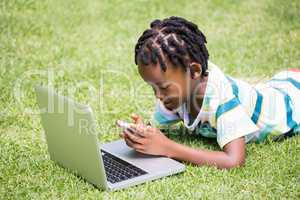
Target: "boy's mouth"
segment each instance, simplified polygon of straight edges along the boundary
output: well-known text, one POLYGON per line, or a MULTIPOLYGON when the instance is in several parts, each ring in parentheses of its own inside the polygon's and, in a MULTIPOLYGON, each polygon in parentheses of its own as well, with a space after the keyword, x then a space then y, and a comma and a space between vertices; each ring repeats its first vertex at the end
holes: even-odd
POLYGON ((173 101, 170 100, 168 101, 163 101, 164 104, 169 104, 173 101))
POLYGON ((166 108, 168 109, 172 109, 173 105, 172 101, 167 101, 163 103, 166 108))

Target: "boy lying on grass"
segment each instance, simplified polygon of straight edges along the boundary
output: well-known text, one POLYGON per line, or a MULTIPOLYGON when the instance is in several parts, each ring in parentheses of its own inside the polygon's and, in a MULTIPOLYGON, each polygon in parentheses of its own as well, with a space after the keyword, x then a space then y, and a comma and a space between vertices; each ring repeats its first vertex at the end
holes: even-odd
POLYGON ((300 69, 291 69, 278 73, 269 81, 261 84, 251 85, 246 82, 225 75, 219 67, 209 61, 209 54, 205 45, 207 40, 204 35, 195 24, 179 17, 172 17, 162 20, 154 20, 150 25, 150 29, 145 30, 135 46, 135 62, 138 66, 138 70, 143 80, 153 87, 157 102, 154 118, 159 124, 168 125, 182 120, 186 128, 195 134, 199 134, 205 137, 216 138, 222 151, 211 151, 191 148, 172 141, 157 128, 143 124, 141 118, 136 115, 132 116, 135 122, 131 124, 129 128, 123 130, 120 135, 125 139, 127 145, 142 153, 156 155, 160 155, 200 165, 211 165, 220 168, 231 168, 243 165, 245 160, 245 144, 254 141, 258 143, 263 141, 269 136, 283 136, 288 137, 294 135, 298 132, 300 123, 300 69))

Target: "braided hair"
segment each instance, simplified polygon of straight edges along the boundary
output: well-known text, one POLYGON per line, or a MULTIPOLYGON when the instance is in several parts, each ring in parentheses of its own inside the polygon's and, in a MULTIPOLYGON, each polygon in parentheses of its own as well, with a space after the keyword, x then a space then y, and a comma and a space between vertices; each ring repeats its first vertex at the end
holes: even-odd
POLYGON ((204 75, 207 69, 207 63, 209 56, 208 51, 204 43, 207 43, 206 38, 203 33, 199 30, 197 25, 183 18, 173 16, 162 20, 157 19, 151 22, 150 29, 146 29, 140 37, 135 47, 135 62, 136 66, 139 62, 146 66, 146 65, 159 63, 161 68, 165 73, 166 69, 166 65, 164 57, 165 56, 169 59, 174 66, 178 66, 182 67, 185 72, 189 65, 189 61, 198 62, 202 67, 202 75, 204 75))

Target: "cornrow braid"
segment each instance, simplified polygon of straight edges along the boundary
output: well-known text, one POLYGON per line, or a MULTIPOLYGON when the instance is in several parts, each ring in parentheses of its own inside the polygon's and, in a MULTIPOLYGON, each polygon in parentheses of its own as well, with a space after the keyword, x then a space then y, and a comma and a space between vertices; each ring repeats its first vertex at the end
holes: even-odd
POLYGON ((162 70, 166 72, 166 64, 164 59, 165 55, 171 62, 175 66, 179 66, 186 70, 189 66, 189 61, 193 61, 201 64, 202 68, 202 75, 204 75, 207 69, 207 66, 209 55, 208 51, 205 45, 207 43, 206 38, 203 33, 199 30, 197 25, 183 18, 173 16, 162 20, 156 19, 150 23, 150 29, 146 29, 140 37, 135 47, 135 62, 136 66, 140 61, 143 65, 155 64, 159 63, 162 70))

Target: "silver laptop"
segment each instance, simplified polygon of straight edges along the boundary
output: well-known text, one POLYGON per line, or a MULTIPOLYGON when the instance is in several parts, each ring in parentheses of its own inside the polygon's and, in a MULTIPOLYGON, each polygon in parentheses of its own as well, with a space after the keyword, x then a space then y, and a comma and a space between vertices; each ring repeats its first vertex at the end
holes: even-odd
POLYGON ((100 144, 98 140, 98 134, 95 129, 96 123, 92 110, 89 106, 80 104, 71 99, 58 94, 52 89, 44 87, 36 87, 37 100, 41 113, 42 124, 45 131, 49 154, 51 159, 60 165, 73 171, 94 185, 99 188, 115 190, 135 185, 181 172, 185 170, 185 165, 175 160, 166 157, 147 155, 139 153, 127 146, 123 139, 104 144, 100 144))

